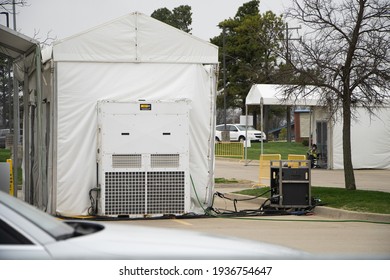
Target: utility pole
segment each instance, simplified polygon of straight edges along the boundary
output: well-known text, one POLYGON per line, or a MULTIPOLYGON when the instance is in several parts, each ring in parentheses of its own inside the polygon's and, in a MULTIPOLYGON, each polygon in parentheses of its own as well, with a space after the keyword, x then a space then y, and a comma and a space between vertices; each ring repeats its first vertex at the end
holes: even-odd
MULTIPOLYGON (((290 64, 289 42, 291 40, 301 40, 301 38, 290 38, 289 30, 297 30, 301 29, 301 26, 297 27, 290 27, 289 28, 288 23, 286 23, 286 47, 286 65, 290 64)), ((291 142, 292 135, 291 132, 291 107, 289 106, 287 106, 286 114, 287 126, 287 142, 291 142)))
POLYGON ((224 99, 224 124, 225 124, 224 128, 226 131, 226 115, 227 105, 226 88, 226 55, 225 38, 226 36, 225 31, 225 27, 223 27, 223 81, 224 99))
POLYGON ((16 7, 15 0, 13 0, 12 4, 13 6, 13 28, 16 32, 16 7))
POLYGON ((288 23, 286 23, 286 29, 285 27, 286 35, 286 64, 289 64, 290 62, 289 46, 289 42, 290 40, 294 41, 301 41, 301 37, 297 38, 290 38, 289 31, 292 30, 297 30, 301 29, 301 26, 297 27, 290 27, 289 28, 288 23))
POLYGON ((220 139, 224 142, 229 142, 230 140, 230 133, 227 129, 227 94, 226 75, 226 38, 225 40, 226 35, 225 26, 223 26, 223 82, 224 102, 224 129, 221 134, 222 139, 220 139))

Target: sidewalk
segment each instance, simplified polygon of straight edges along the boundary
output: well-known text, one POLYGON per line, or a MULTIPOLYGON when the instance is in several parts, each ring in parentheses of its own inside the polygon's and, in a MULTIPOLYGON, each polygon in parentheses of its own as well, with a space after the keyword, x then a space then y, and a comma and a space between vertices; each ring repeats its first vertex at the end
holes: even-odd
MULTIPOLYGON (((236 179, 240 181, 243 180, 255 183, 259 183, 259 165, 258 161, 250 161, 246 166, 244 161, 242 161, 231 159, 223 159, 217 158, 215 165, 215 178, 236 179)), ((369 190, 386 192, 390 192, 390 170, 354 170, 357 189, 362 190, 369 190)), ((343 170, 311 169, 311 186, 334 187, 344 188, 344 174, 343 170)))

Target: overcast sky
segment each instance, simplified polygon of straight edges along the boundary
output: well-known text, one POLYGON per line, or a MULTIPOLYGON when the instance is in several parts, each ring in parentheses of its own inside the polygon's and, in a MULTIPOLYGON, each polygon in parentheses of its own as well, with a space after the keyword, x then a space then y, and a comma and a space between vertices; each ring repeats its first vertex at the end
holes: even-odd
MULTIPOLYGON (((176 7, 182 5, 188 5, 192 7, 192 34, 202 39, 207 40, 219 34, 220 30, 217 28, 217 24, 223 20, 234 16, 238 8, 244 3, 249 2, 249 0, 109 0, 28 0, 29 7, 17 7, 17 20, 16 25, 18 31, 33 38, 35 33, 39 33, 39 35, 34 37, 41 41, 46 38, 47 32, 51 31, 50 36, 58 39, 62 39, 124 15, 137 11, 150 16, 155 9, 166 7, 171 10, 176 7)), ((282 13, 291 0, 261 0, 260 9, 261 13, 271 10, 278 15, 282 13)), ((0 23, 5 25, 5 17, 0 17, 0 23)), ((10 17, 10 27, 13 28, 12 21, 10 17)))

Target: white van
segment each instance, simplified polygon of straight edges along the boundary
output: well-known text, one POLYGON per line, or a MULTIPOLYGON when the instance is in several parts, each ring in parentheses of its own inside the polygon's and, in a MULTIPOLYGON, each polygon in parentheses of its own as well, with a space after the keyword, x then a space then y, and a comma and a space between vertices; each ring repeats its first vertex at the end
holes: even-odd
MULTIPOLYGON (((245 141, 246 137, 246 132, 245 125, 237 124, 226 124, 226 128, 230 133, 230 141, 238 141, 242 142, 245 141)), ((260 140, 266 141, 266 137, 265 133, 255 129, 254 127, 250 126, 248 126, 247 132, 248 140, 253 141, 262 141, 260 140)), ((225 124, 221 124, 216 126, 216 141, 221 141, 222 139, 222 133, 225 129, 225 124)))

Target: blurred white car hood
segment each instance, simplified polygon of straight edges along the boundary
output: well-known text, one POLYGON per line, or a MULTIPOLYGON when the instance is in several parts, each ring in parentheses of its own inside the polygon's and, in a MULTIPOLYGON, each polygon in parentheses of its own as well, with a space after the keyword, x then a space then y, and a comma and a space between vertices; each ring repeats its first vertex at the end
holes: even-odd
POLYGON ((55 259, 297 259, 308 259, 310 254, 280 246, 229 237, 214 236, 204 233, 182 230, 177 230, 108 223, 99 223, 104 225, 105 229, 95 233, 49 244, 45 246, 51 256, 55 259))

